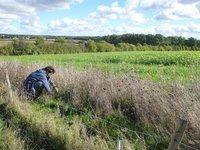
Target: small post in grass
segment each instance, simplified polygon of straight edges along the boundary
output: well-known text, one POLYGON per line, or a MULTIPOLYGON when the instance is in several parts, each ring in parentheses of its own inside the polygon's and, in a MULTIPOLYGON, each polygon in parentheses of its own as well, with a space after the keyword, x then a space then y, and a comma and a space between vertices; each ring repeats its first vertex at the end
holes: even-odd
POLYGON ((118 138, 117 141, 117 145, 116 150, 121 150, 122 139, 120 138, 118 138))
POLYGON ((188 121, 180 118, 177 118, 177 122, 176 129, 173 135, 172 136, 171 141, 169 145, 168 150, 175 150, 179 149, 179 144, 180 144, 185 131, 188 123, 188 121))
POLYGON ((9 101, 12 102, 13 102, 13 96, 12 89, 9 77, 9 74, 7 70, 6 71, 6 80, 8 88, 9 96, 9 101))

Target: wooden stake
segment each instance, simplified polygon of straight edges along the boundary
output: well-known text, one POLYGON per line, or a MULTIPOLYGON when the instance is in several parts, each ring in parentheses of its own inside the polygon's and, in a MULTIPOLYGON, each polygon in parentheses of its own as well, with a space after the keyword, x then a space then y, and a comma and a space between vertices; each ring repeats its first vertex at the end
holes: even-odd
POLYGON ((177 123, 175 132, 172 136, 171 141, 169 145, 168 150, 175 150, 179 149, 179 144, 180 144, 184 133, 186 129, 188 123, 187 120, 181 119, 182 118, 177 118, 177 123))
POLYGON ((13 102, 13 94, 11 85, 8 72, 6 69, 6 80, 8 87, 9 97, 9 101, 12 102, 13 102))
POLYGON ((118 137, 116 150, 121 150, 121 144, 122 140, 119 138, 118 137))

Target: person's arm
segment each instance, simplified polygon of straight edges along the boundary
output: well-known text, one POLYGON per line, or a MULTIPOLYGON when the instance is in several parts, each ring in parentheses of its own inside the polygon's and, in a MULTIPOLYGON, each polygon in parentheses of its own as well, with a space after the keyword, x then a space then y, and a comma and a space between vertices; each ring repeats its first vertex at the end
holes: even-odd
POLYGON ((57 87, 51 79, 48 79, 48 81, 50 85, 51 89, 57 93, 58 92, 58 88, 57 87))
POLYGON ((50 84, 46 77, 42 77, 42 81, 46 91, 50 94, 52 94, 52 88, 51 90, 50 84))

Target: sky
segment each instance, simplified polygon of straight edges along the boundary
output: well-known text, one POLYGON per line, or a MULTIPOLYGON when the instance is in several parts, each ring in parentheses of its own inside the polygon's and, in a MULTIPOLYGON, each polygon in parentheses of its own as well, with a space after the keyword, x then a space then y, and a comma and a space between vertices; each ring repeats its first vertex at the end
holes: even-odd
POLYGON ((100 36, 114 34, 138 33, 141 34, 162 34, 166 36, 173 36, 194 37, 200 40, 200 0, 0 0, 0 33, 12 34, 53 35, 78 36, 100 36))

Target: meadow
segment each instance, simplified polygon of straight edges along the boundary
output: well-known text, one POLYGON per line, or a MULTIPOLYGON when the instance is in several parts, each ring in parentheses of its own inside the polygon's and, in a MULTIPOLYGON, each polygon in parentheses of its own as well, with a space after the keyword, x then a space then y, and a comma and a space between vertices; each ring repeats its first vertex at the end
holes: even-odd
POLYGON ((200 65, 199 67, 200 59, 200 52, 190 51, 163 51, 165 52, 157 51, 135 51, 133 52, 115 52, 93 53, 67 54, 47 55, 35 55, 29 56, 31 55, 19 56, 1 56, 0 60, 5 61, 13 61, 25 63, 34 63, 53 64, 71 68, 72 67, 81 70, 85 69, 85 70, 93 68, 107 72, 116 73, 114 74, 134 73, 138 74, 142 78, 149 79, 155 81, 163 82, 167 81, 174 82, 174 81, 179 82, 191 82, 195 78, 199 78, 200 72, 200 65))

